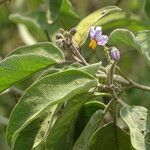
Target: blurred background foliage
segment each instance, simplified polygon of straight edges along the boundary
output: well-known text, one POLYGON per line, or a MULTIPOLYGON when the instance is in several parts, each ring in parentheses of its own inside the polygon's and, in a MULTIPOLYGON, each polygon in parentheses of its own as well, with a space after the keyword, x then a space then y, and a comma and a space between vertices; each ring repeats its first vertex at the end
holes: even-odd
MULTIPOLYGON (((124 10, 110 15, 105 18, 103 18, 97 23, 103 27, 103 32, 108 35, 116 28, 123 28, 130 29, 134 33, 141 30, 150 30, 150 0, 79 0, 62 0, 64 1, 56 0, 10 0, 12 1, 4 0, 0 0, 0 55, 1 59, 5 57, 10 51, 22 45, 27 45, 32 44, 43 41, 54 41, 56 33, 60 27, 69 30, 77 25, 79 21, 93 11, 103 7, 111 5, 116 5, 124 10)), ((142 84, 149 85, 150 81, 150 68, 144 59, 138 52, 138 51, 130 47, 120 45, 119 48, 121 52, 121 59, 119 65, 123 71, 125 73, 134 80, 142 84)), ((12 109, 16 105, 19 96, 11 92, 0 95, 0 149, 5 150, 9 149, 6 143, 5 138, 5 131, 8 120, 9 115, 12 109)), ((150 104, 149 100, 150 96, 150 93, 135 89, 131 89, 124 94, 124 100, 131 105, 141 105, 146 107, 150 110, 150 104)), ((96 50, 92 51, 88 48, 89 38, 85 43, 81 49, 81 51, 89 63, 93 63, 97 62, 102 61, 104 66, 106 61, 104 54, 100 46, 96 50)), ((15 86, 24 90, 31 84, 33 79, 36 78, 36 74, 15 86)))

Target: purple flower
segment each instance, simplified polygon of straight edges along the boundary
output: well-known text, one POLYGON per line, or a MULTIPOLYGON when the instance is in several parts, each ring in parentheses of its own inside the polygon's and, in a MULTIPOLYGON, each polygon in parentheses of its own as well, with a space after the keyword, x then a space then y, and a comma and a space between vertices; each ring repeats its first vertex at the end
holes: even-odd
POLYGON ((112 47, 110 53, 111 58, 112 60, 117 61, 120 59, 120 53, 118 49, 114 47, 112 47))
POLYGON ((95 27, 92 26, 90 29, 90 33, 89 31, 90 35, 90 37, 91 41, 89 45, 89 46, 91 49, 95 49, 97 45, 102 45, 103 46, 107 43, 108 39, 108 36, 106 35, 102 35, 102 27, 99 26, 95 27))

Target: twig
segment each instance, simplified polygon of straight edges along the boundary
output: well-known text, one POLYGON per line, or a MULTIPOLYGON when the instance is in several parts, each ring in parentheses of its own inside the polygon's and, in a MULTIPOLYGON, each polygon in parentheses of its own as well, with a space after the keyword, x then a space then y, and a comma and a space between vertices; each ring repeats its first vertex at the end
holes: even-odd
POLYGON ((88 64, 84 58, 82 56, 78 50, 73 43, 72 43, 71 47, 73 51, 74 51, 76 55, 86 67, 88 64))
MULTIPOLYGON (((150 87, 139 84, 133 81, 131 82, 133 83, 131 83, 125 79, 121 76, 117 75, 114 75, 113 80, 120 83, 121 84, 122 84, 135 88, 140 89, 146 91, 150 91, 150 87)), ((97 77, 101 79, 107 79, 107 75, 105 74, 96 74, 97 77)))

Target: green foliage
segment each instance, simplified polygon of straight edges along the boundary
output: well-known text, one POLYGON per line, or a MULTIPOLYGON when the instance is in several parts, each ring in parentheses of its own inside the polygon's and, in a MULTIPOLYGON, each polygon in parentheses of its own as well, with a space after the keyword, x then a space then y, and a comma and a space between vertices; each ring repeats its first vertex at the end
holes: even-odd
POLYGON ((23 47, 18 48, 15 50, 10 54, 4 60, 0 62, 0 73, 2 78, 0 78, 0 90, 1 92, 12 85, 30 75, 46 67, 53 65, 62 61, 63 61, 64 58, 62 52, 57 47, 52 44, 48 43, 40 43, 31 46, 23 47))
POLYGON ((128 134, 123 131, 113 123, 109 123, 111 124, 108 124, 96 131, 92 137, 89 144, 89 149, 92 150, 105 150, 103 149, 107 150, 111 150, 109 149, 116 150, 133 150, 131 145, 130 143, 130 139, 128 134), (109 145, 108 143, 109 140, 109 145), (100 141, 102 142, 99 142, 100 141))
POLYGON ((145 5, 145 11, 148 18, 150 19, 150 8, 149 10, 150 4, 150 0, 146 0, 145 5))
POLYGON ((101 110, 99 110, 95 112, 91 117, 91 118, 87 124, 85 128, 78 139, 74 145, 73 150, 84 150, 88 149, 90 141, 91 138, 94 133, 98 128, 100 125, 102 119, 103 113, 103 111, 101 110))
POLYGON ((82 93, 89 90, 89 88, 95 85, 97 81, 93 80, 92 81, 93 77, 83 72, 75 70, 69 70, 62 72, 47 76, 43 78, 37 82, 26 91, 12 113, 10 118, 8 127, 7 131, 8 135, 7 133, 8 142, 14 144, 15 140, 18 135, 18 133, 32 121, 36 118, 41 116, 39 115, 48 108, 55 105, 56 104, 61 103, 68 99, 69 99, 77 94, 82 93), (15 120, 16 124, 12 124, 15 120), (32 95, 32 97, 29 96, 32 95), (16 113, 19 112, 21 113, 16 113), (24 116, 23 118, 21 117, 24 116))
MULTIPOLYGON (((1 149, 8 149, 3 132, 7 126, 6 136, 10 149, 15 150, 108 150, 150 150, 150 139, 149 110, 141 106, 131 106, 124 102, 124 98, 127 99, 126 95, 129 94, 129 102, 132 105, 131 101, 134 88, 145 91, 150 91, 150 87, 142 85, 132 80, 127 76, 139 70, 140 74, 140 80, 146 83, 149 76, 147 66, 143 60, 127 50, 134 49, 141 53, 150 65, 150 45, 149 8, 150 0, 145 0, 143 4, 137 0, 132 1, 100 1, 88 1, 84 0, 81 2, 65 0, 26 0, 16 0, 12 2, 13 6, 9 11, 3 6, 0 12, 0 21, 2 29, 0 31, 2 39, 0 49, 0 71, 0 129, 2 129, 2 134, 0 131, 0 143, 4 143, 4 146, 0 144, 1 149), (89 31, 92 26, 99 26, 103 26, 103 31, 106 35, 110 34, 108 43, 104 46, 97 46, 96 50, 90 51, 87 47, 89 44, 89 31), (110 48, 116 46, 117 52, 121 51, 121 60, 115 61, 111 55, 114 51, 110 48), (85 1, 89 12, 93 11, 93 7, 98 9, 81 20, 82 13, 86 15, 85 8, 85 1), (9 53, 10 49, 24 43, 28 45, 22 46, 9 53), (10 13, 9 19, 16 24, 19 30, 19 35, 15 25, 11 23, 6 19, 10 13), (12 36, 13 41, 17 41, 14 45, 8 40, 12 36), (110 4, 116 4, 116 6, 107 6, 107 2, 110 4), (98 5, 107 7, 101 8, 97 8, 98 5), (7 52, 2 51, 8 48, 7 52), (132 65, 128 66, 132 60, 132 65), (78 11, 79 17, 75 11, 78 11), (11 114, 9 113, 13 107, 11 114), (137 69, 137 62, 139 65, 137 69), (130 68, 133 72, 129 71, 130 68), (42 41, 46 42, 38 43, 42 41)), ((146 102, 144 91, 137 99, 142 98, 143 103, 146 102)), ((138 81, 138 74, 136 77, 132 76, 138 81)), ((95 38, 95 44, 98 44, 95 38)))
POLYGON ((48 10, 49 14, 48 19, 49 23, 51 23, 57 20, 59 20, 60 17, 61 20, 65 20, 66 16, 70 22, 71 20, 70 25, 73 20, 75 21, 75 22, 79 20, 79 19, 78 15, 74 12, 70 2, 68 1, 70 0, 56 0, 58 1, 53 0, 49 0, 49 12, 48 10))

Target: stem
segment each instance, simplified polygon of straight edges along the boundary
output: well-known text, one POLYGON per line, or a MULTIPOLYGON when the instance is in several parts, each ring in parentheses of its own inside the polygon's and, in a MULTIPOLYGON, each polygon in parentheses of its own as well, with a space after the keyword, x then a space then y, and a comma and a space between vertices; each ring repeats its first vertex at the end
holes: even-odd
MULTIPOLYGON (((132 82, 131 83, 125 79, 121 76, 117 75, 114 75, 113 78, 113 80, 122 84, 125 85, 135 88, 140 89, 146 91, 150 91, 150 87, 139 84, 131 80, 132 82)), ((107 75, 105 74, 96 74, 97 77, 101 79, 107 79, 107 75)))
POLYGON ((109 64, 112 64, 111 57, 110 59, 109 50, 108 52, 109 48, 105 46, 104 45, 104 50, 106 58, 109 64))
POLYGON ((75 46, 76 45, 72 44, 71 47, 73 51, 74 51, 76 55, 81 61, 86 67, 88 64, 84 58, 82 56, 78 50, 75 46))
POLYGON ((104 96, 111 97, 111 94, 109 93, 104 93, 106 92, 101 93, 95 92, 94 95, 99 96, 104 96))
POLYGON ((45 33, 48 40, 50 43, 52 41, 47 30, 45 30, 45 33))
POLYGON ((104 115, 108 112, 114 100, 115 99, 111 99, 107 105, 104 110, 104 115))

